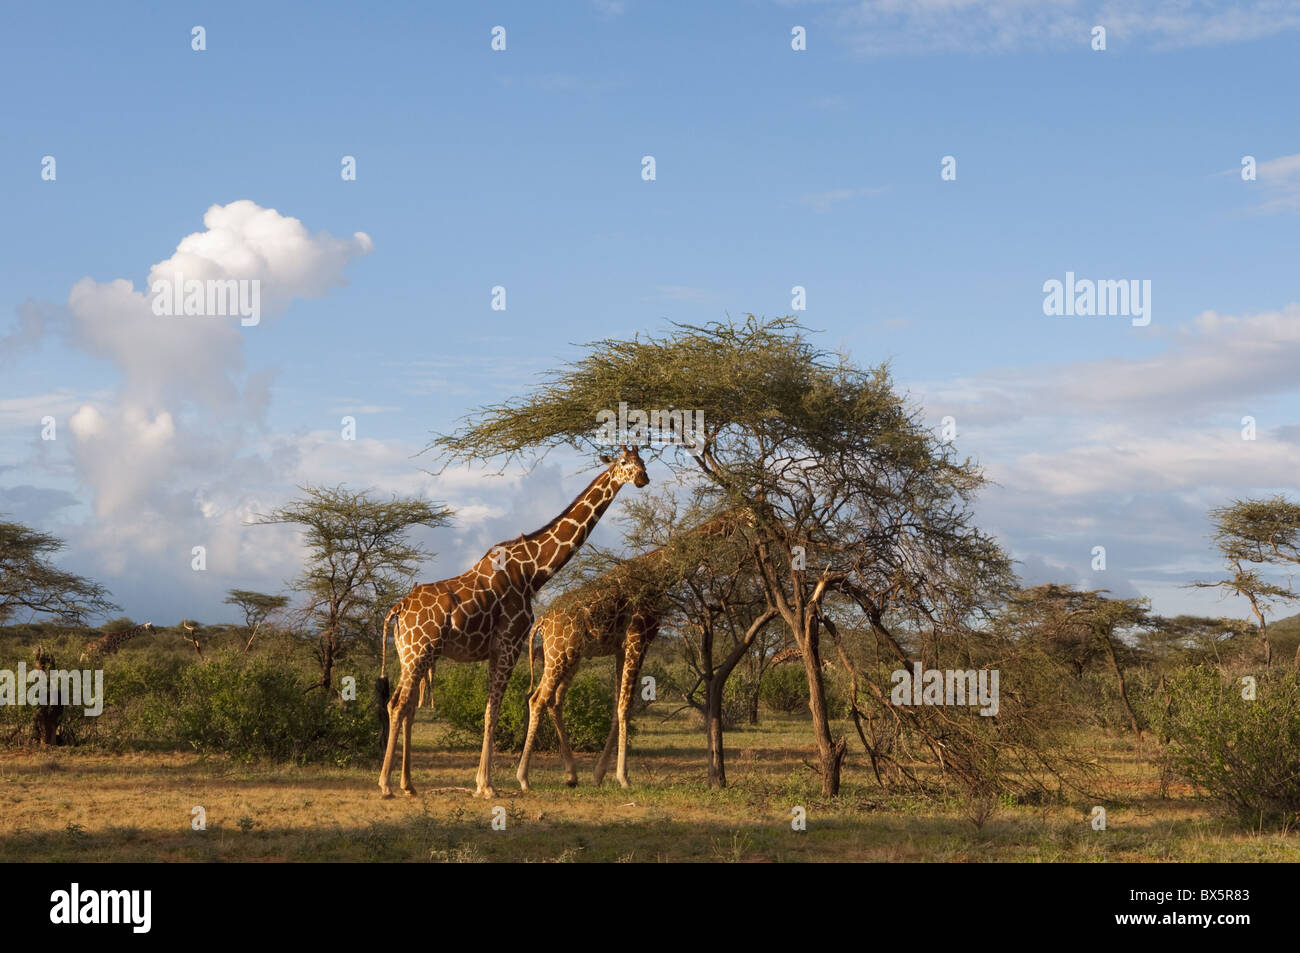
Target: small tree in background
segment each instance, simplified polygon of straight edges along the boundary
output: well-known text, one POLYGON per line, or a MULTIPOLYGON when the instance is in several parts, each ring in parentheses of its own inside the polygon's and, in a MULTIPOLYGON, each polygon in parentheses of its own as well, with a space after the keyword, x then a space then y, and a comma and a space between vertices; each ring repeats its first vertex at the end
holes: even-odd
POLYGON ((273 595, 244 589, 230 589, 224 603, 238 606, 244 617, 244 628, 253 634, 264 623, 271 613, 281 610, 289 604, 289 597, 282 595, 273 595))
POLYGON ((440 527, 449 523, 454 511, 419 499, 376 499, 368 492, 306 485, 299 488, 305 496, 256 519, 258 525, 289 523, 301 527, 307 554, 307 567, 291 588, 307 596, 307 608, 321 628, 316 654, 321 668, 321 681, 313 687, 332 688, 333 668, 349 634, 357 635, 357 619, 373 620, 375 604, 414 577, 418 564, 434 554, 408 541, 408 534, 414 526, 440 527))
POLYGON ((84 625, 88 616, 102 614, 121 608, 109 600, 107 589, 80 576, 58 569, 49 561, 66 546, 62 540, 17 523, 0 521, 0 622, 5 622, 23 608, 35 614, 49 614, 64 622, 84 625))
POLYGON ((1121 599, 1108 597, 1106 590, 1083 591, 1059 584, 1048 584, 1021 590, 1013 595, 1008 604, 1007 623, 1021 632, 1022 636, 1041 645, 1046 654, 1064 664, 1079 678, 1092 660, 1104 659, 1115 679, 1120 700, 1135 736, 1140 738, 1141 732, 1138 717, 1129 695, 1127 679, 1121 657, 1125 647, 1120 640, 1120 633, 1136 631, 1150 624, 1148 602, 1144 599, 1121 599))
MULTIPOLYGON (((1291 588, 1265 579, 1261 573, 1263 567, 1293 572, 1300 568, 1300 505, 1279 495, 1268 498, 1240 500, 1211 510, 1209 515, 1214 529, 1213 540, 1224 558, 1229 575, 1222 580, 1194 583, 1197 588, 1219 588, 1226 594, 1237 595, 1246 599, 1257 622, 1264 648, 1266 669, 1272 665, 1272 646, 1268 636, 1266 615, 1278 604, 1300 599, 1300 595, 1291 588)), ((1300 672, 1300 645, 1292 664, 1300 672)))

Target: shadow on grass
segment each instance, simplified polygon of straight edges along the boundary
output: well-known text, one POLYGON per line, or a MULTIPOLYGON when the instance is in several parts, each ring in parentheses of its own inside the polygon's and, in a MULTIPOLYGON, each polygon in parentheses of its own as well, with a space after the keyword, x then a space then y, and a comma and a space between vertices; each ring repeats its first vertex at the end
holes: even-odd
POLYGON ((75 824, 64 830, 0 836, 0 861, 215 862, 286 861, 311 862, 681 862, 951 861, 1106 862, 1143 857, 1151 859, 1300 860, 1300 844, 1294 836, 1233 834, 1230 828, 1200 822, 1128 818, 1105 832, 1093 832, 1084 820, 1046 820, 1027 813, 1001 813, 978 829, 958 816, 830 813, 809 805, 807 831, 793 831, 785 810, 758 804, 744 823, 674 820, 666 810, 651 816, 580 820, 547 818, 542 801, 529 805, 504 803, 504 830, 492 829, 490 805, 466 798, 466 805, 435 813, 419 802, 384 802, 407 813, 354 826, 266 827, 250 816, 234 826, 214 824, 204 831, 109 827, 91 832, 75 824), (1206 837, 1226 834, 1229 842, 1210 844, 1206 837))

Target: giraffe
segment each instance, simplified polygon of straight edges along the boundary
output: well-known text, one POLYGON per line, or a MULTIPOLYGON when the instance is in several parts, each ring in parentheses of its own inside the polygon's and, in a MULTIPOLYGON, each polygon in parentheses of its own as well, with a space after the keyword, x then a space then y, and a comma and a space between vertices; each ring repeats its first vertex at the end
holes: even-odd
POLYGON ((533 627, 532 599, 538 590, 579 550, 624 483, 644 487, 649 481, 637 447, 624 446, 616 458, 601 457, 609 466, 560 514, 539 530, 496 545, 461 576, 417 586, 388 612, 382 632, 385 650, 388 621, 395 616, 394 643, 401 665, 401 680, 389 704, 390 722, 387 744, 378 784, 384 797, 392 797, 389 782, 399 729, 403 732, 401 787, 406 796, 416 795, 410 779, 410 742, 416 702, 415 687, 441 656, 460 663, 489 659, 490 680, 482 750, 476 780, 475 797, 494 797, 491 774, 495 730, 501 697, 520 652, 533 627))
MULTIPOLYGON (((542 709, 548 707, 555 725, 569 786, 577 785, 576 766, 563 724, 562 713, 565 695, 582 659, 614 655, 616 676, 615 714, 605 746, 596 763, 595 784, 602 784, 617 742, 616 778, 622 787, 629 787, 626 765, 629 709, 645 653, 658 633, 668 590, 683 578, 683 570, 667 560, 667 547, 660 547, 624 562, 593 581, 565 594, 540 617, 532 630, 541 635, 539 647, 546 663, 536 691, 530 693, 528 731, 516 775, 522 789, 528 791, 528 766, 542 709)), ((702 539, 727 535, 749 517, 743 508, 735 508, 688 531, 684 537, 702 539)), ((533 639, 529 639, 530 684, 535 654, 533 639)))
POLYGON ((115 653, 125 642, 146 631, 152 631, 152 622, 146 622, 133 628, 112 632, 100 638, 87 643, 80 657, 80 662, 92 657, 98 658, 115 653))

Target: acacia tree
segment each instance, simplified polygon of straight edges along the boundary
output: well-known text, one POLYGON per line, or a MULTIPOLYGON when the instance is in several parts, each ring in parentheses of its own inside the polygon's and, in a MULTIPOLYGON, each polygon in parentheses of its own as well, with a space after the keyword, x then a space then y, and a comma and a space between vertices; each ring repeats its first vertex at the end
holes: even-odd
MULTIPOLYGON (((1246 599, 1257 622, 1264 649, 1266 668, 1272 665, 1272 646, 1268 636, 1266 614, 1279 603, 1293 601, 1300 597, 1289 585, 1282 585, 1264 578, 1261 570, 1266 567, 1294 572, 1300 568, 1300 506, 1280 494, 1269 498, 1240 500, 1210 511, 1214 543, 1224 558, 1229 575, 1220 580, 1194 583, 1197 588, 1218 588, 1229 594, 1241 596, 1246 599)), ((1293 660, 1293 667, 1300 672, 1300 645, 1293 660)))
POLYGON ((321 626, 316 655, 321 668, 321 681, 311 688, 331 689, 334 663, 340 658, 346 635, 356 630, 356 619, 374 620, 374 605, 413 577, 418 564, 434 554, 408 541, 408 533, 414 526, 440 527, 449 523, 454 511, 421 499, 401 498, 377 499, 368 491, 354 492, 344 489, 303 485, 304 496, 254 520, 259 525, 290 523, 302 527, 302 541, 307 551, 307 565, 301 576, 289 585, 307 597, 307 609, 321 626))
POLYGON ((270 614, 283 608, 289 604, 289 597, 282 595, 272 595, 250 590, 230 589, 224 603, 238 606, 244 617, 244 626, 248 631, 252 632, 262 625, 270 614))
POLYGON ((1025 637, 1042 645, 1047 654, 1068 665, 1078 679, 1092 660, 1103 657, 1115 678, 1119 696, 1135 736, 1140 737, 1141 731, 1137 715, 1129 697, 1127 677, 1121 659, 1125 647, 1119 638, 1122 632, 1135 632, 1152 625, 1147 599, 1109 598, 1106 590, 1082 591, 1066 585, 1048 584, 1022 590, 1014 594, 1008 604, 1008 623, 1026 633, 1025 637))
POLYGON ((62 540, 18 523, 0 521, 0 623, 24 609, 36 614, 49 614, 64 622, 84 625, 88 617, 119 609, 109 598, 105 588, 80 576, 59 569, 50 562, 66 545, 62 540))
MULTIPOLYGON (((625 404, 639 411, 685 411, 669 421, 672 440, 659 450, 662 461, 709 484, 728 505, 750 505, 755 515, 753 558, 766 606, 776 612, 798 646, 806 674, 823 794, 837 795, 846 740, 832 736, 822 675, 822 605, 833 591, 857 592, 863 600, 907 601, 926 587, 921 574, 940 575, 945 558, 980 561, 991 573, 1006 566, 998 548, 971 526, 967 503, 984 479, 973 463, 958 460, 894 390, 886 366, 865 369, 813 345, 795 318, 762 320, 749 316, 744 322, 718 322, 699 327, 678 324, 664 336, 590 343, 586 356, 560 370, 529 396, 480 409, 456 432, 438 437, 431 446, 450 459, 483 460, 520 457, 537 449, 566 444, 581 449, 600 447, 605 437, 597 416, 625 404)), ((647 444, 655 433, 629 415, 628 443, 647 444)))

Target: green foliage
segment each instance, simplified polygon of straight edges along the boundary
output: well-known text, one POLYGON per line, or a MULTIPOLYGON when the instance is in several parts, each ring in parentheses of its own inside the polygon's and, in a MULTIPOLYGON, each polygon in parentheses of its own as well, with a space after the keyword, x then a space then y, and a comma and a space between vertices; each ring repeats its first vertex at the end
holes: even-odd
MULTIPOLYGON (((285 664, 284 658, 226 653, 200 664, 180 654, 126 653, 103 660, 104 709, 99 716, 86 716, 83 707, 66 707, 60 722, 61 742, 113 749, 140 748, 177 748, 228 753, 246 762, 262 758, 295 763, 320 762, 345 765, 378 757, 380 720, 365 691, 359 689, 357 701, 344 702, 321 691, 305 692, 312 681, 304 669, 285 664)), ((34 710, 26 706, 0 706, 0 740, 28 743, 34 710)), ((70 650, 55 657, 57 667, 75 667, 70 650)), ((17 659, 0 659, 0 667, 14 669, 17 659)))
POLYGON ((723 688, 722 709, 723 730, 732 730, 748 723, 753 688, 753 684, 746 671, 738 669, 732 671, 723 688))
MULTIPOLYGON (((487 699, 488 676, 485 663, 472 664, 445 664, 437 670, 433 691, 434 713, 452 728, 452 742, 474 748, 481 743, 487 699)), ((612 720, 613 693, 609 678, 593 671, 579 671, 570 685, 565 700, 563 716, 571 747, 576 751, 601 751, 606 741, 612 720)), ((528 716, 528 678, 525 666, 517 666, 505 692, 498 717, 495 746, 501 751, 521 751, 526 736, 528 716)), ((534 744, 537 750, 558 750, 558 741, 551 718, 543 712, 534 744)))
POLYGON ((801 666, 795 665, 776 665, 765 673, 760 694, 760 701, 771 710, 787 714, 807 710, 809 696, 806 676, 801 666))
POLYGON ((199 751, 224 751, 248 761, 263 757, 278 761, 335 763, 341 765, 376 755, 380 721, 364 699, 341 703, 322 691, 305 692, 309 683, 292 672, 258 659, 245 664, 233 657, 185 668, 177 682, 174 697, 154 695, 154 704, 166 706, 164 712, 153 712, 164 733, 199 751))
POLYGON ((1268 671, 1258 676, 1257 696, 1254 701, 1242 699, 1242 684, 1227 680, 1211 667, 1188 668, 1167 679, 1165 698, 1153 698, 1149 707, 1155 729, 1170 739, 1163 756, 1171 769, 1203 790, 1210 798, 1233 810, 1249 826, 1293 825, 1300 821, 1300 673, 1268 671))
POLYGON ((36 531, 22 524, 0 520, 0 623, 21 612, 47 614, 72 623, 118 608, 110 599, 107 589, 84 578, 57 568, 54 561, 66 544, 56 537, 36 531))

